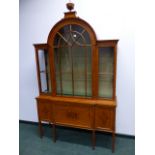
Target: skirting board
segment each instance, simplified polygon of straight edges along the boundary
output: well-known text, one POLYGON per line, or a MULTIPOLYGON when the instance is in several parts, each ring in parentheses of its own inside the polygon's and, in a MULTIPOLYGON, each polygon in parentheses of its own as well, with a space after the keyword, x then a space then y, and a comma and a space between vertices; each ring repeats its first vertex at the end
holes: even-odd
MULTIPOLYGON (((117 138, 118 137, 122 137, 127 138, 135 139, 135 136, 134 135, 130 135, 118 133, 116 133, 117 138)), ((38 125, 38 122, 29 121, 25 120, 19 120, 19 123, 30 124, 34 125, 38 125)), ((70 128, 68 127, 58 126, 58 128, 70 128)), ((45 122, 44 124, 43 122, 43 125, 48 126, 49 124, 45 122)), ((71 129, 75 130, 79 130, 81 129, 73 128, 71 129)))

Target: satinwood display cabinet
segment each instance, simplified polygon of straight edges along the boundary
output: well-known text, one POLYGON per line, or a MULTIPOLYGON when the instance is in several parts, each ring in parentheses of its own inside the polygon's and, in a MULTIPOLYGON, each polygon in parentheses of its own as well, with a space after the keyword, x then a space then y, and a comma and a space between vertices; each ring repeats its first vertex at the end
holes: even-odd
POLYGON ((47 43, 41 44, 34 44, 35 50, 36 61, 38 82, 39 94, 36 98, 40 133, 41 138, 43 135, 42 122, 47 122, 51 124, 53 128, 53 138, 56 142, 56 126, 63 126, 84 129, 92 131, 92 147, 95 148, 95 131, 102 131, 112 133, 112 151, 114 151, 115 141, 115 127, 116 105, 116 70, 117 48, 117 44, 118 40, 98 40, 93 29, 87 22, 76 16, 76 12, 72 11, 74 4, 72 3, 67 3, 68 12, 64 13, 64 18, 54 25, 48 36, 47 43))

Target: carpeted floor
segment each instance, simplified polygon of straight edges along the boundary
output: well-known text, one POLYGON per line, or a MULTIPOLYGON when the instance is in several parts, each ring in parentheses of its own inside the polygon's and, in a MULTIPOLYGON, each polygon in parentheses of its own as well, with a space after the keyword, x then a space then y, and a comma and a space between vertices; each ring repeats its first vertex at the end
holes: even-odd
POLYGON ((34 124, 19 123, 19 155, 134 155, 135 149, 135 142, 134 138, 129 138, 121 136, 116 136, 116 142, 115 153, 112 153, 111 148, 111 135, 99 132, 97 132, 96 137, 96 149, 92 151, 91 144, 91 132, 89 131, 74 129, 69 128, 57 127, 57 140, 55 144, 52 140, 51 134, 52 136, 51 128, 48 126, 44 126, 44 136, 42 139, 39 137, 38 130, 38 126, 34 124))

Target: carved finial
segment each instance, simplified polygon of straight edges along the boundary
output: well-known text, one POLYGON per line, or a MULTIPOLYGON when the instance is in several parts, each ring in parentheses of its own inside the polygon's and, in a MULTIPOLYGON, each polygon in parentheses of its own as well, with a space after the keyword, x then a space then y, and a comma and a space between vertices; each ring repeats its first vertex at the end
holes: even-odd
POLYGON ((69 3, 66 4, 67 9, 71 12, 74 8, 74 2, 73 4, 70 0, 69 3))

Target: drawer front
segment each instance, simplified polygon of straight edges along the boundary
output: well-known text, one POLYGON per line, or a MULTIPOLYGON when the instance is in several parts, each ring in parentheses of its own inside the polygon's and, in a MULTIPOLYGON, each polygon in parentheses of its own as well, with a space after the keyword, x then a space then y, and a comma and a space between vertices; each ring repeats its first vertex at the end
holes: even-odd
POLYGON ((38 111, 39 119, 42 121, 50 121, 52 117, 51 114, 52 116, 52 107, 50 103, 43 102, 39 102, 38 105, 38 111))
POLYGON ((97 129, 104 130, 108 130, 112 131, 114 130, 115 118, 114 120, 115 116, 114 118, 115 114, 115 109, 113 108, 108 108, 100 106, 99 106, 95 108, 95 128, 97 129))
POLYGON ((89 106, 81 105, 77 105, 64 103, 62 104, 55 104, 54 108, 55 122, 58 124, 74 126, 80 127, 89 128, 92 126, 91 107, 89 106))

